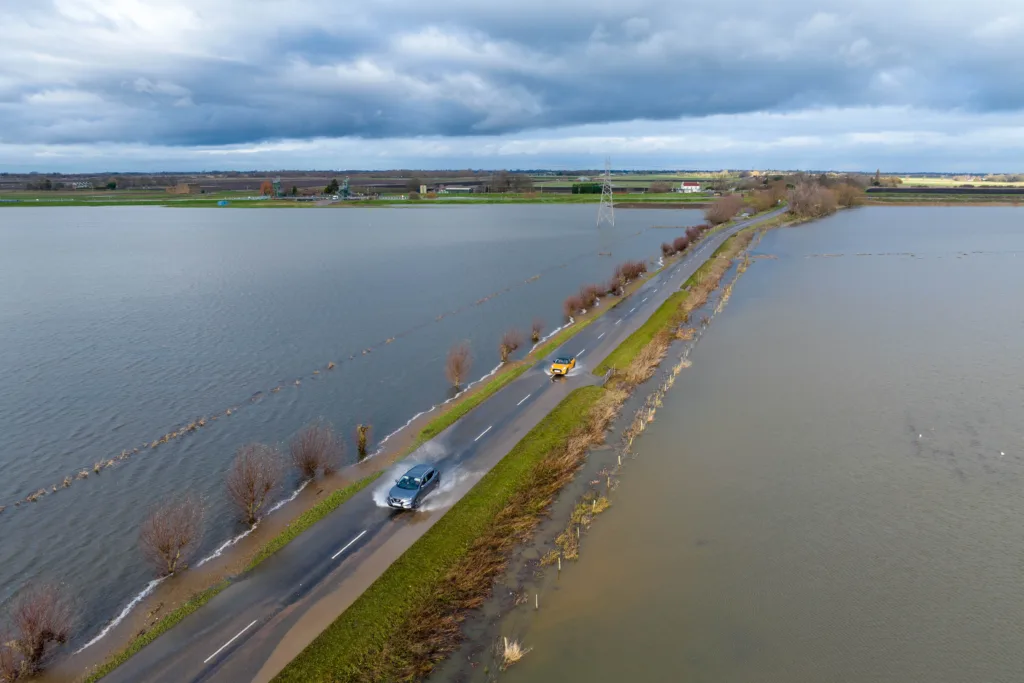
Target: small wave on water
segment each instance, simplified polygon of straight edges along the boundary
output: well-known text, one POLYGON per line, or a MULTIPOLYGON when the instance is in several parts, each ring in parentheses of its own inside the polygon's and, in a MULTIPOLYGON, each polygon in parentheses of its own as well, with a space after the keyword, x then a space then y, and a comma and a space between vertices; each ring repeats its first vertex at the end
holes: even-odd
POLYGON ((138 604, 152 593, 158 585, 164 581, 167 577, 162 577, 150 581, 145 588, 132 599, 114 619, 110 622, 93 638, 80 648, 73 653, 78 654, 98 642, 125 619, 138 604))

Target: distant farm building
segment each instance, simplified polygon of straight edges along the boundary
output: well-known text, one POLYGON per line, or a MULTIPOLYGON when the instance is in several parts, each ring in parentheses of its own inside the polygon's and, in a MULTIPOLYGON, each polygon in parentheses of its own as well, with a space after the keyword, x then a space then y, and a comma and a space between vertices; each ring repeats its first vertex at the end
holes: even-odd
POLYGON ((678 192, 685 193, 697 193, 701 191, 701 186, 699 182, 689 181, 682 181, 678 192))
POLYGON ((179 183, 175 185, 167 188, 167 192, 173 194, 185 195, 186 194, 199 194, 201 190, 198 183, 179 183))
POLYGON ((438 188, 438 194, 469 194, 474 192, 475 188, 470 186, 452 185, 442 186, 438 188))

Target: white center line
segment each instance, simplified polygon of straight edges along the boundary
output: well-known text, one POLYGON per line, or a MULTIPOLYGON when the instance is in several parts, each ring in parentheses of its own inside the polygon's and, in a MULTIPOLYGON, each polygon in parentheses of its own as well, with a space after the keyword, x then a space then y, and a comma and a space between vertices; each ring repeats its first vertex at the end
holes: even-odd
POLYGON ((642 299, 641 303, 646 302, 648 298, 649 297, 646 297, 642 299))
POLYGON ((600 340, 606 333, 604 332, 602 332, 597 339, 600 340))
POLYGON ((581 356, 585 353, 586 349, 585 348, 578 352, 577 357, 581 356))
POLYGON ((517 403, 517 406, 520 405, 528 399, 532 394, 529 394, 526 396, 517 403))
POLYGON ((658 290, 659 289, 655 288, 652 293, 656 293, 658 290))
POLYGON ((257 623, 257 620, 253 620, 253 621, 232 638, 220 648, 206 659, 203 664, 205 664, 215 657, 239 637, 247 630, 255 624, 257 623))
POLYGON ((630 310, 630 313, 634 312, 636 309, 636 307, 635 307, 630 310))
POLYGON ((474 439, 474 442, 478 441, 481 438, 492 429, 493 425, 487 428, 479 435, 474 439))
POLYGON ((330 558, 333 560, 335 559, 340 555, 363 536, 368 531, 364 530, 353 539, 330 558))
POLYGON ((616 321, 615 325, 617 325, 621 323, 622 321, 622 319, 620 319, 616 321))

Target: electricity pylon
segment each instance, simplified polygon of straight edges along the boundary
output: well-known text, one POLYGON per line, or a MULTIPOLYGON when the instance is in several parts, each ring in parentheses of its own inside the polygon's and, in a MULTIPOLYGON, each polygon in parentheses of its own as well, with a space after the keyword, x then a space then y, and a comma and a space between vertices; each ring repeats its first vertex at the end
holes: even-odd
POLYGON ((610 226, 614 226, 614 208, 611 179, 610 176, 610 158, 606 158, 604 176, 603 174, 602 193, 597 218, 597 226, 600 227, 602 223, 606 221, 610 226))

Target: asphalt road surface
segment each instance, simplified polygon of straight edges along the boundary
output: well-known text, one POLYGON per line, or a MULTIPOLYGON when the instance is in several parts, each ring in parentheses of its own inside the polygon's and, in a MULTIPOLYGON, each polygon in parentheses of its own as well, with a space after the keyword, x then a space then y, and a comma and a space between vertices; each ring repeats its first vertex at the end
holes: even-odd
POLYGON ((333 512, 142 650, 103 680, 115 682, 268 681, 340 614, 396 559, 458 500, 574 388, 602 381, 591 370, 644 322, 704 262, 725 239, 744 227, 780 214, 782 210, 738 224, 706 239, 700 248, 650 279, 637 291, 530 369, 333 512), (440 470, 441 484, 416 511, 395 511, 379 504, 395 478, 416 462, 431 462, 440 470), (559 355, 576 355, 578 367, 569 376, 554 382, 546 373, 551 360, 559 355))

